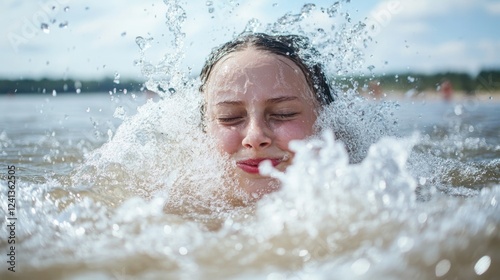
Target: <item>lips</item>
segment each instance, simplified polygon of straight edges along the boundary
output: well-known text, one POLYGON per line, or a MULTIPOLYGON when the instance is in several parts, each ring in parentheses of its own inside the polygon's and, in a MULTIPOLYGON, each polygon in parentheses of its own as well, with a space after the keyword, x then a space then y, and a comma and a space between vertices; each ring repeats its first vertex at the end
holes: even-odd
POLYGON ((236 163, 239 168, 248 173, 254 174, 258 174, 259 173, 259 169, 258 167, 261 162, 267 160, 271 161, 271 164, 275 167, 282 162, 282 159, 270 158, 260 158, 258 159, 250 159, 239 161, 236 163))

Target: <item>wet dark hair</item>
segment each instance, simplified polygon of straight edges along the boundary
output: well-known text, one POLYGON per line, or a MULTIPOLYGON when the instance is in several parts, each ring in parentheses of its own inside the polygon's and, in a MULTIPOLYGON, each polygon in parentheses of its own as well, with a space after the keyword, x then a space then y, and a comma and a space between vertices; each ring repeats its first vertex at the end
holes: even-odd
POLYGON ((334 95, 329 86, 321 65, 315 61, 319 56, 318 52, 310 45, 309 41, 306 37, 295 35, 278 35, 274 36, 263 33, 243 33, 232 40, 213 50, 202 69, 200 76, 201 80, 200 92, 204 92, 207 81, 213 68, 222 58, 231 53, 243 50, 250 47, 286 57, 294 62, 302 71, 309 86, 315 94, 320 105, 327 105, 334 101, 334 95))

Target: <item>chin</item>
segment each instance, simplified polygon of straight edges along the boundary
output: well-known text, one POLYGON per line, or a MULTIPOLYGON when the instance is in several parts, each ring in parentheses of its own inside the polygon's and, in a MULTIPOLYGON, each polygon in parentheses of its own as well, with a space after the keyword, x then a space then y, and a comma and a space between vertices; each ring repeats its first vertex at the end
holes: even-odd
POLYGON ((280 190, 280 183, 277 179, 266 177, 264 178, 243 178, 239 181, 239 185, 242 190, 253 199, 258 200, 264 196, 268 194, 280 190))

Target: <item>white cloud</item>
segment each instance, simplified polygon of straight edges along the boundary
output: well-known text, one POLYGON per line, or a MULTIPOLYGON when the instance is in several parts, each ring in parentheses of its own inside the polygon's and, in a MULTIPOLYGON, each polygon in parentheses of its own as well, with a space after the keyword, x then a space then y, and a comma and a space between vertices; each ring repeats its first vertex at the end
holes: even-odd
POLYGON ((377 24, 379 28, 373 36, 377 43, 370 46, 367 50, 367 64, 374 64, 379 71, 391 72, 409 70, 430 72, 456 70, 468 72, 474 74, 484 65, 500 65, 500 56, 493 50, 499 46, 491 41, 500 39, 497 34, 480 35, 474 31, 484 27, 485 22, 480 17, 486 15, 485 9, 489 9, 489 13, 498 9, 500 3, 484 0, 473 1, 463 0, 443 0, 439 1, 427 0, 414 1, 410 0, 398 0, 394 1, 382 1, 369 12, 368 21, 377 24), (454 29, 452 25, 448 25, 445 30, 441 24, 441 20, 452 22, 456 13, 464 13, 473 10, 475 11, 474 15, 478 15, 473 22, 463 22, 454 29), (390 6, 395 3, 400 3, 400 9, 395 12, 391 12, 390 6), (495 38, 484 38, 484 36, 498 36, 495 38), (468 30, 463 30, 465 25, 468 30), (476 40, 482 41, 481 45, 476 40))
POLYGON ((394 0, 401 3, 401 12, 397 15, 408 20, 417 19, 422 19, 430 16, 443 15, 448 15, 452 12, 460 10, 465 10, 470 9, 474 7, 484 7, 484 0, 478 0, 474 1, 466 0, 442 0, 438 1, 430 0, 394 0))
MULTIPOLYGON (((40 76, 98 77, 104 75, 111 75, 116 71, 121 73, 122 77, 140 75, 140 70, 131 64, 141 55, 135 41, 136 36, 153 37, 152 46, 146 53, 146 58, 154 64, 161 60, 163 55, 171 51, 171 35, 165 22, 166 6, 162 0, 133 1, 127 2, 89 0, 85 1, 63 0, 44 0, 40 3, 67 3, 69 10, 65 12, 62 5, 53 11, 45 11, 47 6, 41 5, 37 2, 8 0, 0 2, 0 10, 5 11, 0 18, 0 24, 3 28, 3 38, 0 42, 0 54, 3 64, 13 66, 0 68, 0 77, 40 76), (45 35, 40 28, 40 20, 44 20, 42 12, 51 13, 50 18, 55 23, 49 23, 50 33, 45 35), (8 34, 18 35, 23 40, 17 42, 17 53, 9 40, 8 34), (59 28, 59 24, 68 21, 68 28, 59 28)), ((403 69, 410 66, 432 69, 460 66, 469 69, 479 63, 500 64, 500 60, 491 47, 499 48, 484 37, 478 41, 463 41, 464 47, 449 39, 436 38, 433 34, 448 31, 433 22, 437 16, 448 17, 456 12, 479 7, 481 13, 498 14, 500 4, 496 1, 442 0, 438 1, 424 0, 379 1, 376 5, 366 2, 350 3, 360 12, 352 11, 353 16, 372 20, 379 28, 375 38, 377 42, 366 49, 367 59, 379 69, 391 67, 403 69), (460 62, 463 56, 466 62, 460 62)), ((187 15, 182 31, 186 33, 185 44, 185 63, 197 72, 211 48, 229 39, 236 33, 240 33, 250 19, 256 18, 264 25, 260 30, 287 12, 298 13, 303 5, 309 1, 262 0, 213 1, 214 12, 210 14, 205 1, 184 1, 183 6, 187 15)), ((333 20, 341 24, 346 22, 340 16, 332 20, 320 12, 319 7, 330 7, 333 1, 315 1, 317 8, 300 26, 314 28, 330 28, 333 20)))
POLYGON ((476 43, 474 47, 476 48, 473 50, 481 55, 479 55, 482 65, 494 67, 498 67, 498 65, 494 65, 496 62, 497 64, 500 59, 500 54, 498 51, 500 48, 500 40, 492 40, 484 39, 486 40, 481 40, 476 43))
POLYGON ((494 15, 500 15, 500 2, 490 2, 485 4, 485 8, 486 12, 487 12, 494 15))

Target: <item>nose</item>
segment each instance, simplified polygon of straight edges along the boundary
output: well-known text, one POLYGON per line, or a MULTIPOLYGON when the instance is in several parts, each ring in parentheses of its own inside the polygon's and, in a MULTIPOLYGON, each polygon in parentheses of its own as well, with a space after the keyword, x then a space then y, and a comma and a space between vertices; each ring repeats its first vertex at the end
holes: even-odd
POLYGON ((252 119, 249 122, 242 141, 242 145, 246 148, 261 149, 265 148, 271 145, 272 141, 272 136, 271 138, 272 133, 264 120, 252 119))

